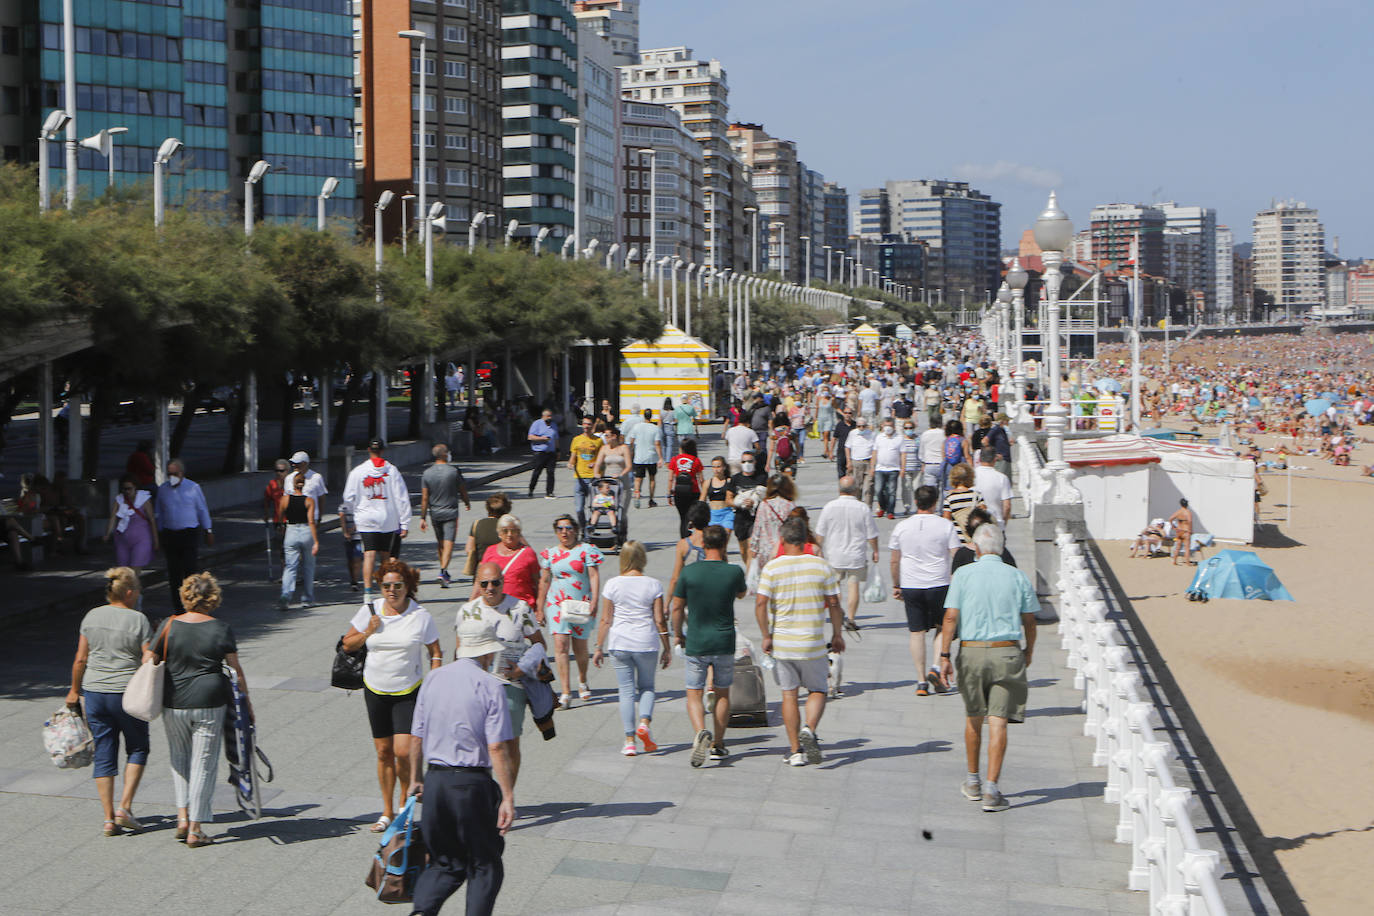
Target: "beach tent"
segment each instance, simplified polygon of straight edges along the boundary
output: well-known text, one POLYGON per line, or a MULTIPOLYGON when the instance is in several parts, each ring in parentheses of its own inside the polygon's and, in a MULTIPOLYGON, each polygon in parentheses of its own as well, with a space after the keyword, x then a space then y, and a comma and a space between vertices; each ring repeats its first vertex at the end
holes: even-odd
POLYGON ((619 391, 620 419, 625 420, 636 403, 653 410, 657 417, 665 398, 672 398, 675 406, 685 401, 694 405, 702 418, 711 412, 711 379, 710 360, 717 354, 714 349, 668 324, 657 341, 637 341, 622 348, 619 391))
POLYGON ((1210 534, 1216 539, 1248 543, 1253 539, 1254 471, 1253 461, 1238 456, 1233 450, 1215 445, 1188 443, 1131 435, 1114 435, 1095 439, 1066 441, 1064 459, 1078 472, 1073 482, 1083 496, 1085 523, 1090 536, 1101 539, 1133 539, 1155 517, 1168 517, 1178 508, 1179 498, 1187 498, 1196 518, 1195 532, 1210 534))
POLYGON ((1221 551, 1201 563, 1187 591, 1189 600, 1206 601, 1215 598, 1228 598, 1254 600, 1294 600, 1270 567, 1253 552, 1229 549, 1221 551))
POLYGON ((857 339, 861 348, 868 349, 876 349, 879 345, 880 335, 878 331, 869 324, 865 322, 853 329, 852 333, 857 339))
POLYGON ((914 333, 912 329, 905 324, 900 323, 895 326, 894 335, 898 340, 909 340, 913 339, 914 333))

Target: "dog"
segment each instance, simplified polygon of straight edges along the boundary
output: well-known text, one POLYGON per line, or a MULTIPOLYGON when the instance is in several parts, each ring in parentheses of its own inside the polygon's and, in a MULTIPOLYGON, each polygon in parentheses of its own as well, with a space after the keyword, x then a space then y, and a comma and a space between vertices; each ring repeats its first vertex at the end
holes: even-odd
POLYGON ((843 678, 843 655, 832 651, 828 655, 827 694, 829 698, 838 698, 843 696, 842 682, 843 678))

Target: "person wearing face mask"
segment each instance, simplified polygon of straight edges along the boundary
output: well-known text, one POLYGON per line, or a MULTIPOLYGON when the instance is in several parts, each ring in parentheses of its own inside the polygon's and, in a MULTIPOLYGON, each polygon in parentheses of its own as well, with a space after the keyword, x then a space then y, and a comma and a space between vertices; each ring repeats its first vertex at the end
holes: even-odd
POLYGON ((903 440, 897 436, 893 420, 889 419, 883 421, 879 435, 874 440, 872 461, 877 493, 878 509, 876 514, 880 516, 884 514, 890 519, 895 518, 895 507, 898 477, 901 471, 901 448, 903 440))
POLYGON ((206 547, 214 546, 214 538, 209 510, 200 487, 194 482, 186 479, 184 463, 176 457, 167 464, 167 480, 159 486, 155 506, 155 514, 159 531, 159 537, 167 562, 169 590, 174 613, 182 613, 182 605, 179 591, 182 581, 198 569, 198 540, 203 529, 206 547))
POLYGON ((911 515, 914 509, 914 491, 921 483, 920 446, 913 419, 909 417, 903 421, 900 451, 901 455, 901 471, 900 475, 901 493, 905 515, 911 515))
POLYGON ((733 502, 734 512, 733 526, 739 545, 742 564, 747 567, 750 555, 750 539, 758 506, 755 497, 756 488, 766 486, 768 473, 758 466, 755 451, 746 451, 741 454, 740 472, 732 476, 727 487, 728 495, 733 502))

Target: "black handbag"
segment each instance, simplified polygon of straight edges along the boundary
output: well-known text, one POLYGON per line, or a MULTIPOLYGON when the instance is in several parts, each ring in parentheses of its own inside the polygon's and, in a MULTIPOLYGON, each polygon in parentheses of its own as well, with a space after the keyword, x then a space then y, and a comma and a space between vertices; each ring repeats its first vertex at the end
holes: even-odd
MULTIPOLYGON (((331 672, 331 686, 347 690, 358 690, 364 687, 363 674, 367 653, 366 642, 359 650, 352 652, 345 650, 342 636, 336 644, 336 650, 331 672)), ((369 610, 375 615, 376 611, 369 606, 369 610)))

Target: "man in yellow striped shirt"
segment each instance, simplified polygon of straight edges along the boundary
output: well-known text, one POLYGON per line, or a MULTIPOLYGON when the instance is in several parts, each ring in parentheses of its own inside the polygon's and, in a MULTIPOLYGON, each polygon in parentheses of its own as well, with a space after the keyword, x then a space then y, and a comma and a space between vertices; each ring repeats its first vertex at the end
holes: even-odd
POLYGON ((823 558, 804 554, 809 536, 805 520, 790 517, 780 528, 783 554, 767 563, 762 572, 757 589, 755 614, 763 637, 763 652, 772 654, 775 661, 774 675, 782 693, 781 709, 790 747, 787 762, 792 766, 820 763, 822 758, 816 731, 826 703, 828 664, 825 624, 828 616, 832 632, 828 651, 844 652, 843 617, 838 597, 838 576, 823 558), (801 686, 807 688, 806 725, 801 725, 798 691, 801 686))

